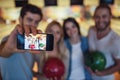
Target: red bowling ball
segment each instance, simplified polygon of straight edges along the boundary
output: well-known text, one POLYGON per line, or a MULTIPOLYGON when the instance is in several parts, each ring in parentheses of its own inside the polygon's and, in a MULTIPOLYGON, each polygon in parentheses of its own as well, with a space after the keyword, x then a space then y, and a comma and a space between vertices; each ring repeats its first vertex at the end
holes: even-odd
POLYGON ((55 58, 49 58, 46 62, 43 68, 43 71, 44 73, 47 78, 52 78, 57 77, 57 80, 61 80, 60 79, 63 75, 65 71, 65 67, 63 63, 60 59, 53 57, 55 58))

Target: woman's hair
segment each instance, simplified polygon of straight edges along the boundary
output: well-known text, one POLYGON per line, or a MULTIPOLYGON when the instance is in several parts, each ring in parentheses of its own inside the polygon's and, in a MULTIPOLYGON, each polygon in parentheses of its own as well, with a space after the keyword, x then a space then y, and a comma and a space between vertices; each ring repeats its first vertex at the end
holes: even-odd
POLYGON ((61 24, 58 22, 54 20, 54 21, 52 21, 51 23, 48 24, 48 26, 46 27, 46 30, 45 30, 46 33, 50 33, 51 32, 51 29, 54 25, 57 25, 59 28, 60 29, 61 37, 58 43, 59 54, 60 53, 59 55, 62 57, 63 56, 63 51, 64 51, 64 49, 66 49, 66 48, 64 48, 64 45, 63 44, 64 44, 63 37, 64 35, 63 35, 63 30, 61 24), (63 48, 64 48, 64 49, 63 48))
POLYGON ((63 35, 64 37, 62 27, 60 23, 54 20, 55 21, 53 21, 47 25, 45 32, 48 33, 52 32, 51 31, 51 28, 55 25, 57 25, 59 27, 61 35, 61 37, 60 41, 63 40, 63 35))
POLYGON ((63 23, 63 27, 64 37, 64 39, 70 38, 69 37, 66 31, 66 25, 65 27, 66 23, 71 22, 76 26, 78 30, 78 34, 81 35, 80 31, 80 27, 78 23, 74 18, 70 17, 66 19, 65 19, 63 23))

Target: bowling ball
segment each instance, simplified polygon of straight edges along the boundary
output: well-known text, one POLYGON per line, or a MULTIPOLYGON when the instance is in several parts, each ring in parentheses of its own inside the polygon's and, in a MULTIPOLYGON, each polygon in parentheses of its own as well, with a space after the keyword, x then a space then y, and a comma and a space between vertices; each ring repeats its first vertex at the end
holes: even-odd
POLYGON ((106 59, 102 52, 98 51, 93 51, 95 52, 92 52, 88 54, 85 55, 85 64, 93 70, 93 71, 98 70, 100 71, 105 69, 106 61, 106 59))
POLYGON ((53 57, 51 58, 49 58, 46 62, 43 68, 43 71, 46 77, 48 78, 52 78, 56 77, 58 79, 56 80, 60 80, 60 79, 63 75, 65 71, 65 67, 63 63, 60 59, 53 57))

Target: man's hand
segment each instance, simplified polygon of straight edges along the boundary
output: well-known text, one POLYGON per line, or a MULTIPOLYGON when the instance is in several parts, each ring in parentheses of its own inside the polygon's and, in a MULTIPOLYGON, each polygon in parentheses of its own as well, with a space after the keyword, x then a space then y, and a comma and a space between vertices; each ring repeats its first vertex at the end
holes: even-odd
POLYGON ((22 53, 26 52, 35 53, 40 53, 40 51, 27 50, 23 50, 17 49, 17 34, 20 33, 18 34, 22 34, 26 33, 24 34, 29 35, 30 32, 34 34, 35 35, 38 33, 42 33, 42 31, 40 30, 38 30, 34 27, 25 26, 23 27, 19 25, 16 25, 15 29, 12 31, 8 38, 4 43, 5 44, 1 44, 0 47, 1 48, 0 51, 0 56, 7 57, 11 56, 13 53, 22 53))
POLYGON ((103 76, 105 74, 101 71, 96 70, 94 73, 95 75, 99 76, 103 76))
POLYGON ((93 71, 90 67, 86 67, 87 69, 92 75, 103 76, 105 74, 101 71, 99 71, 97 70, 93 71))
POLYGON ((27 25, 21 26, 23 25, 17 25, 19 26, 18 29, 18 33, 23 34, 25 33, 27 36, 31 33, 34 35, 36 35, 38 33, 42 33, 42 31, 41 30, 37 30, 37 27, 27 25))
MULTIPOLYGON (((42 33, 42 31, 33 26, 26 26, 28 25, 23 26, 17 25, 17 29, 19 34, 26 34, 27 36, 31 33, 34 35, 41 33, 42 33)), ((41 52, 42 51, 34 50, 27 50, 28 52, 37 54, 41 52)))
POLYGON ((2 50, 1 48, 0 52, 0 55, 4 57, 8 57, 14 53, 17 52, 24 53, 26 51, 24 50, 18 50, 17 47, 17 37, 19 25, 17 25, 13 31, 11 33, 8 38, 4 43, 3 46, 2 44, 2 42, 0 46, 2 46, 2 50))

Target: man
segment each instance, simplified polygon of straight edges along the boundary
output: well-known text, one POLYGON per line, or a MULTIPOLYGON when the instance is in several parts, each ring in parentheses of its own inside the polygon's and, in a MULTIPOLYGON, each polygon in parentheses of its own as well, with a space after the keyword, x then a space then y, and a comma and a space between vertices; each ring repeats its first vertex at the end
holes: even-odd
POLYGON ((95 26, 90 29, 88 34, 90 35, 88 35, 89 41, 90 51, 101 51, 104 55, 106 59, 106 65, 104 70, 102 71, 97 71, 97 70, 94 72, 92 72, 91 68, 90 70, 93 75, 93 80, 115 80, 114 73, 115 72, 119 71, 120 67, 120 44, 119 46, 120 40, 120 36, 118 36, 113 30, 112 31, 110 26, 112 15, 111 10, 109 6, 107 5, 101 5, 97 7, 95 11, 94 16, 95 26))
POLYGON ((5 37, 0 45, 0 72, 3 80, 32 80, 32 73, 33 61, 32 54, 30 54, 35 52, 33 51, 34 52, 30 51, 22 50, 17 49, 16 44, 17 46, 16 37, 18 33, 23 34, 25 33, 27 36, 30 32, 33 33, 35 36, 37 32, 38 32, 36 28, 37 28, 38 25, 42 18, 42 14, 41 9, 33 5, 29 4, 26 5, 21 9, 20 17, 19 20, 20 24, 16 26, 14 30, 13 30, 9 36, 5 37), (30 52, 32 53, 29 53, 30 52), (8 58, 5 58, 6 57, 8 58))

